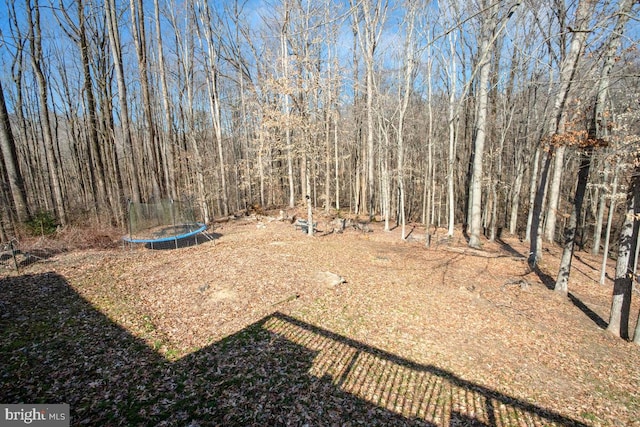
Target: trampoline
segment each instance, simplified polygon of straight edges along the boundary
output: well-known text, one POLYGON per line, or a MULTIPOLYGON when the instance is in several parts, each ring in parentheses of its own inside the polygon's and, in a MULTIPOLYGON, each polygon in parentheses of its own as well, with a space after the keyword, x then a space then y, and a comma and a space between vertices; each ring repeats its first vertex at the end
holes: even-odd
POLYGON ((135 203, 130 201, 128 206, 129 226, 129 234, 121 239, 125 242, 131 244, 145 244, 152 249, 166 249, 173 242, 176 249, 185 243, 187 239, 194 237, 194 243, 198 244, 198 235, 203 234, 208 240, 212 240, 205 232, 207 228, 206 224, 196 221, 194 212, 189 204, 170 200, 165 200, 155 203, 135 203))

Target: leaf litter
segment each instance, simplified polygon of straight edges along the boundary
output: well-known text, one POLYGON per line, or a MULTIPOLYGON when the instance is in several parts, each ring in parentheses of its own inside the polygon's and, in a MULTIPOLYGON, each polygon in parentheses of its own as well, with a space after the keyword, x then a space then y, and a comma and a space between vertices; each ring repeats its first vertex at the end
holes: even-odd
MULTIPOLYGON (((475 425, 479 426, 546 425, 640 426, 640 348, 608 334, 595 320, 607 320, 612 284, 598 286, 597 258, 583 252, 575 259, 570 284, 571 299, 562 298, 545 287, 550 278, 527 272, 525 257, 529 247, 515 239, 485 243, 482 251, 469 251, 460 235, 426 249, 419 238, 403 243, 397 231, 383 232, 379 223, 371 224, 373 232, 318 233, 313 239, 295 230, 289 223, 248 218, 218 225, 216 241, 175 250, 121 249, 64 251, 43 264, 33 264, 20 274, 8 273, 0 280, 0 356, 4 361, 0 381, 2 402, 66 402, 72 406, 73 424, 134 425, 475 425)), ((561 249, 551 245, 545 252, 541 270, 553 278, 561 249)), ((639 306, 634 300, 631 316, 635 319, 639 306)))

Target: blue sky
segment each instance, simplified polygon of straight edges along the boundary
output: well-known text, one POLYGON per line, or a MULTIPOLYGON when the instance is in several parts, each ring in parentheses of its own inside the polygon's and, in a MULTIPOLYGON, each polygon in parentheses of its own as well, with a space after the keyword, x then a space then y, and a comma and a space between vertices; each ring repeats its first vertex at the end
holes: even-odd
MULTIPOLYGON (((391 70, 398 69, 401 60, 403 40, 402 26, 403 12, 393 1, 389 6, 389 11, 378 49, 377 66, 391 70)), ((253 37, 252 43, 274 43, 277 49, 278 33, 263 31, 267 22, 273 19, 279 19, 281 1, 248 0, 240 3, 242 7, 243 21, 247 22, 253 37)), ((64 58, 68 52, 73 52, 77 48, 63 33, 54 17, 51 2, 41 2, 43 41, 46 55, 57 55, 64 58)), ((447 39, 440 36, 456 22, 443 20, 447 10, 435 1, 428 4, 425 16, 430 22, 417 30, 423 47, 429 38, 438 38, 436 48, 431 55, 441 55, 446 60, 448 50, 447 39)), ((333 2, 332 19, 339 27, 336 52, 339 56, 339 62, 347 70, 352 64, 352 56, 353 38, 349 13, 349 4, 345 1, 333 2)), ((10 34, 8 22, 8 0, 0 0, 0 29, 2 33, 4 46, 0 47, 0 58, 2 65, 0 71, 3 81, 7 81, 10 71, 10 60, 6 53, 13 43, 10 34)), ((528 41, 525 31, 528 27, 533 25, 531 11, 522 26, 507 25, 504 31, 505 35, 503 60, 508 61, 514 48, 524 47, 528 41)), ((128 31, 128 1, 120 1, 121 9, 126 12, 121 29, 129 75, 133 76, 136 72, 133 48, 128 42, 130 38, 128 31)), ((629 23, 624 41, 626 49, 638 44, 640 21, 632 19, 629 23)), ((165 17, 162 22, 167 31, 164 35, 165 53, 169 58, 175 48, 171 29, 165 17)), ((153 1, 145 0, 148 36, 149 43, 153 45, 153 1)), ((210 5, 231 22, 230 16, 224 12, 234 9, 235 1, 210 1, 210 5)), ((467 61, 475 48, 475 40, 468 38, 464 41, 459 34, 457 39, 459 55, 466 50, 467 61)), ((161 8, 180 13, 185 3, 181 0, 160 0, 161 8)), ((542 40, 526 54, 537 58, 541 62, 545 62, 546 44, 542 40)), ((465 33, 472 34, 473 25, 477 25, 477 19, 471 18, 463 27, 465 33)), ((19 2, 15 5, 19 15, 24 17, 25 2, 19 2)), ((594 49, 602 42, 602 38, 595 37, 589 48, 594 49)), ((607 4, 609 9, 616 6, 617 2, 599 2, 600 10, 607 4)), ((470 77, 470 67, 467 67, 467 74, 459 77, 464 81, 470 77)), ((423 64, 427 61, 427 53, 423 52, 422 60, 423 64)), ((21 21, 22 31, 26 31, 26 23, 21 21)), ((525 13, 524 6, 520 6, 518 13, 525 13)), ((345 73, 345 79, 352 75, 352 70, 345 73)), ((77 61, 72 61, 70 67, 77 67, 77 61)), ((463 19, 472 12, 463 12, 463 19)), ((182 32, 194 31, 183 27, 182 32)), ((74 4, 69 0, 64 0, 67 5, 74 4)), ((569 0, 567 4, 573 4, 576 0, 569 0)), ((327 31, 323 26, 319 32, 327 31)), ((101 7, 103 2, 99 2, 97 7, 101 7)), ((74 72, 79 76, 79 69, 74 72)), ((529 66, 535 62, 528 61, 529 66)), ((457 72, 462 72, 461 66, 457 72)), ((599 32, 606 35, 606 31, 599 32)))

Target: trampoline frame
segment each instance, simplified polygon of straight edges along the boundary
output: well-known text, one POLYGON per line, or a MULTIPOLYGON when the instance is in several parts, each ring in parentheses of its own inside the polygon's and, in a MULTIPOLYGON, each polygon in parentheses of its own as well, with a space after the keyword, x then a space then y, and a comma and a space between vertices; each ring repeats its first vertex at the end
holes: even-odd
POLYGON ((178 235, 167 237, 160 238, 156 239, 136 239, 125 236, 123 240, 129 243, 151 243, 149 244, 167 242, 186 238, 202 233, 207 229, 206 225, 202 223, 196 223, 199 227, 198 229, 190 232, 178 235))
POLYGON ((175 241, 175 247, 177 250, 179 240, 185 239, 196 235, 195 243, 197 246, 197 235, 202 234, 210 240, 212 239, 205 233, 207 225, 201 222, 196 222, 185 224, 175 224, 175 216, 173 211, 174 201, 170 198, 171 208, 172 223, 170 226, 175 227, 178 225, 194 225, 198 227, 197 229, 184 233, 166 237, 152 238, 133 238, 132 236, 130 212, 131 212, 131 206, 133 202, 130 199, 128 204, 129 218, 129 236, 122 236, 122 240, 130 244, 149 244, 152 250, 155 244, 165 243, 175 241))

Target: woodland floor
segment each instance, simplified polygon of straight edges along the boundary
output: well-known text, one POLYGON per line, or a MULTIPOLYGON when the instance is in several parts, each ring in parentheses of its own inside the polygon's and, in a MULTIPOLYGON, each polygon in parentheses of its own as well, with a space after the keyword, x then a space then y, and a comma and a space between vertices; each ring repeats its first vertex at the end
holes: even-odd
MULTIPOLYGON (((441 229, 432 248, 424 248, 424 231, 417 227, 408 242, 401 242, 398 228, 386 233, 378 222, 368 234, 348 228, 344 233, 327 233, 331 226, 320 220, 317 235, 310 239, 288 222, 249 217, 215 225, 213 241, 171 250, 153 250, 142 247, 62 251, 16 271, 0 270, 0 403, 70 403, 73 425, 321 425, 522 426, 640 426, 640 348, 605 332, 613 282, 598 286, 600 260, 583 251, 576 254, 566 299, 548 289, 557 271, 559 248, 547 245, 539 274, 527 272, 525 257, 529 247, 513 238, 485 244, 481 252, 468 249, 462 236, 447 241, 441 229), (332 284, 328 272, 341 276, 347 282, 332 284)), ((639 308, 637 291, 632 309, 633 327, 639 308)))

